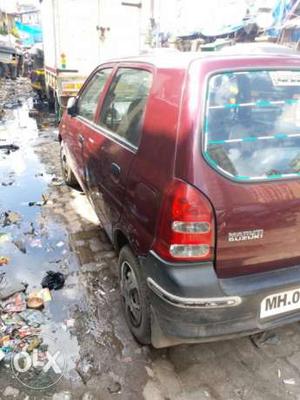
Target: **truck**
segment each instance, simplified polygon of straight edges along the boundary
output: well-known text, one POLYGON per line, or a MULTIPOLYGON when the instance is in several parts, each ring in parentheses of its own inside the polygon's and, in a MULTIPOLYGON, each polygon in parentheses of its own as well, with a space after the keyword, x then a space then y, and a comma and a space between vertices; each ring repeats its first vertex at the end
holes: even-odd
POLYGON ((54 109, 58 119, 67 104, 68 99, 77 95, 86 78, 93 69, 102 62, 111 58, 134 55, 138 55, 143 49, 145 32, 141 32, 147 18, 148 1, 150 5, 151 0, 129 1, 111 0, 53 0, 41 0, 41 18, 43 31, 44 53, 45 90, 50 106, 54 109))

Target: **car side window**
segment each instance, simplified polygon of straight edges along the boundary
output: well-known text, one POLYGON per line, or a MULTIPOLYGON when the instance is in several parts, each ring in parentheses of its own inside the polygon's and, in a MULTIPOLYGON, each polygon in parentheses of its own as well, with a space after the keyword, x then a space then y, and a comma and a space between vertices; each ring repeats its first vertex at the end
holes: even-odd
POLYGON ((106 82, 111 73, 112 68, 107 68, 97 72, 93 77, 83 92, 79 97, 77 105, 77 114, 82 117, 90 121, 93 121, 94 117, 97 107, 100 94, 103 89, 106 82))
POLYGON ((150 90, 152 82, 152 76, 151 72, 142 69, 126 68, 120 68, 115 76, 104 101, 98 124, 103 127, 114 133, 134 146, 138 147, 139 143, 143 118, 147 100, 150 90))

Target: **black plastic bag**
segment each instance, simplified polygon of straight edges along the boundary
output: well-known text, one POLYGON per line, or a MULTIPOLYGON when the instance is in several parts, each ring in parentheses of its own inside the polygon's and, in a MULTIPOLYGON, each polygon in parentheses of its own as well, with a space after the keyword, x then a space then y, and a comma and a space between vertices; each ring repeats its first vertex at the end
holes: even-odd
POLYGON ((65 278, 63 274, 59 272, 49 271, 47 271, 47 274, 43 279, 41 284, 43 288, 47 288, 50 290, 56 290, 60 289, 64 286, 65 280, 65 278))

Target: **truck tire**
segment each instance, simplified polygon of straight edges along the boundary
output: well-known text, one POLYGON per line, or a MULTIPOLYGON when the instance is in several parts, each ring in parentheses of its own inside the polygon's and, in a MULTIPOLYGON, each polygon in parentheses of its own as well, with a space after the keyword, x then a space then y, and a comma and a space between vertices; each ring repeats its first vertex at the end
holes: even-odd
POLYGON ((119 277, 121 293, 126 321, 131 332, 138 342, 145 345, 151 343, 151 316, 149 294, 149 289, 138 260, 131 250, 129 246, 124 246, 120 252, 118 264, 119 268, 119 277))
POLYGON ((60 152, 60 157, 61 167, 63 178, 66 184, 71 187, 74 188, 78 188, 79 186, 78 182, 73 172, 68 164, 66 155, 63 143, 61 143, 60 152))

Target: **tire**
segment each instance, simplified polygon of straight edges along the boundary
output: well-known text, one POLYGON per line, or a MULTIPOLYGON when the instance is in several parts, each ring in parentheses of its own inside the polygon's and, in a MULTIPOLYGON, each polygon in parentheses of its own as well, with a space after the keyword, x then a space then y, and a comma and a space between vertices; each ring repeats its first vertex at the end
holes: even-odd
POLYGON ((118 265, 119 267, 119 277, 123 308, 124 310, 126 321, 131 332, 138 342, 145 345, 151 343, 151 317, 149 295, 149 291, 146 280, 143 275, 139 262, 132 252, 129 246, 124 246, 120 252, 118 265))
POLYGON ((73 172, 69 166, 67 162, 67 159, 63 144, 61 142, 60 153, 60 158, 62 174, 64 180, 67 185, 73 188, 78 188, 79 185, 77 180, 73 172))

